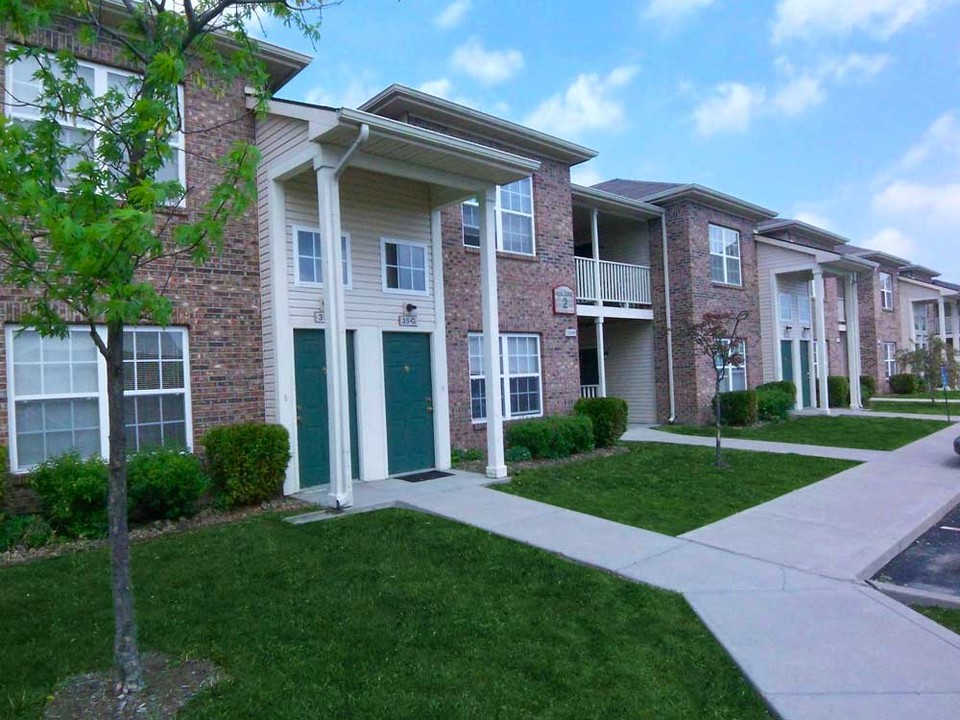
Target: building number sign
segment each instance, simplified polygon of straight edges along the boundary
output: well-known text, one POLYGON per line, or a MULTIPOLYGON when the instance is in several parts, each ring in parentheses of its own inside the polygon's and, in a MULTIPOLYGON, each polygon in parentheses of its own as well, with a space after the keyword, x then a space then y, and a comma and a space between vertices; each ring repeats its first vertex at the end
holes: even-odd
POLYGON ((576 299, 574 291, 570 286, 560 285, 553 289, 554 314, 576 314, 576 299))

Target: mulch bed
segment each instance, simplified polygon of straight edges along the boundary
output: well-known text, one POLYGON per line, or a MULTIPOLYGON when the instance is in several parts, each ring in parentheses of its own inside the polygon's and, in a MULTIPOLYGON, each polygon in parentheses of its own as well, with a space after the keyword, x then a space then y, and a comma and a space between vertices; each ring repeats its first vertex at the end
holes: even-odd
POLYGON ((211 662, 199 660, 178 660, 156 653, 146 653, 141 656, 145 688, 134 696, 118 697, 116 677, 113 671, 77 676, 66 680, 55 692, 44 713, 44 720, 170 720, 196 695, 222 679, 222 675, 211 662))
MULTIPOLYGON (((566 465, 571 463, 613 456, 629 452, 629 448, 619 445, 608 448, 599 448, 587 453, 573 455, 566 458, 534 460, 508 463, 508 474, 514 474, 518 471, 566 465)), ((484 474, 486 467, 485 460, 464 462, 454 466, 459 470, 484 474)))
MULTIPOLYGON (((130 529, 130 538, 132 542, 140 542, 167 535, 200 529, 207 527, 234 522, 269 513, 301 510, 314 506, 291 497, 284 497, 268 501, 258 506, 226 511, 219 511, 208 507, 193 517, 172 521, 159 521, 130 529)), ((37 548, 14 547, 0 554, 0 567, 2 567, 89 550, 107 547, 108 539, 101 539, 58 542, 37 548)))

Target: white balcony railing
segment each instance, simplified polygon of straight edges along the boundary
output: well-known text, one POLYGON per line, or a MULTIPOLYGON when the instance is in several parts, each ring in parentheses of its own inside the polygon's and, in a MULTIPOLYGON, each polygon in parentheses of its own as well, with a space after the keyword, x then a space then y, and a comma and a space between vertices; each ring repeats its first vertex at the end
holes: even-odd
POLYGON ((599 396, 600 385, 580 385, 580 398, 595 398, 599 396))
POLYGON ((650 274, 650 267, 607 261, 597 261, 590 258, 576 257, 577 286, 577 300, 585 302, 606 302, 626 305, 651 305, 650 274), (595 266, 599 262, 600 278, 600 289, 598 294, 595 266))

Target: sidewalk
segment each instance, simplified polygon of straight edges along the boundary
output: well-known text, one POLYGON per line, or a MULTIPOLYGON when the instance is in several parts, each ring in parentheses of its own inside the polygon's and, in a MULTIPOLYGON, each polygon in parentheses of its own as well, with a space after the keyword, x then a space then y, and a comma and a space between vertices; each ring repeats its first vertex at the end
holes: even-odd
MULTIPOLYGON (((955 430, 950 428, 813 485, 675 539, 482 487, 480 482, 427 481, 403 490, 390 504, 457 520, 633 580, 680 592, 778 715, 787 720, 880 720, 960 717, 960 637, 867 586, 861 581, 960 499, 960 466, 949 445, 955 430)), ((356 488, 357 498, 370 494, 381 507, 394 491, 378 482, 356 488)))
MULTIPOLYGON (((915 413, 863 410, 857 410, 842 408, 831 408, 831 415, 846 415, 862 417, 887 418, 898 418, 947 421, 946 413, 915 413)), ((958 416, 951 414, 951 422, 958 423, 958 416)))
MULTIPOLYGON (((867 462, 880 459, 890 453, 886 451, 834 447, 788 443, 724 438, 722 442, 723 448, 820 457, 867 462)), ((623 437, 623 441, 657 442, 710 447, 714 447, 716 440, 712 437, 684 435, 662 431, 650 427, 640 426, 631 426, 623 437)))

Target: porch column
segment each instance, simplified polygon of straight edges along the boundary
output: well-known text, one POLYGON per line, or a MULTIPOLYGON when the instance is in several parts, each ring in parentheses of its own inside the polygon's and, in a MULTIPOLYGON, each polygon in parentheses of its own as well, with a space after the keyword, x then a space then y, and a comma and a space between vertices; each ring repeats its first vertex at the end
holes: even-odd
POLYGON ((595 317, 595 323, 597 348, 596 348, 598 364, 599 386, 598 393, 599 397, 606 397, 607 393, 606 387, 605 366, 604 317, 595 317))
POLYGON ((486 396, 487 458, 486 475, 491 478, 504 478, 507 474, 504 456, 502 397, 503 392, 500 369, 500 356, 496 240, 495 232, 496 222, 496 188, 490 187, 478 194, 481 267, 481 287, 483 360, 486 396))
POLYGON ((593 277, 596 290, 597 304, 598 307, 603 307, 603 296, 601 284, 602 279, 600 265, 598 222, 599 211, 596 209, 591 209, 591 236, 593 267, 593 277))
POLYGON ((955 355, 960 355, 960 301, 952 301, 953 303, 952 323, 953 333, 953 349, 955 355))
POLYGON ((945 300, 942 296, 937 299, 938 319, 939 336, 945 347, 947 341, 945 307, 945 300))
POLYGON ((828 347, 824 297, 825 288, 822 270, 818 269, 813 272, 815 311, 817 334, 817 349, 818 361, 817 365, 819 385, 819 407, 825 413, 830 415, 828 384, 828 347))
POLYGON ((317 162, 317 181, 321 243, 325 330, 326 377, 328 405, 330 484, 328 500, 331 506, 337 508, 348 506, 353 503, 349 419, 345 303, 342 270, 341 226, 339 184, 334 167, 317 162))
POLYGON ((844 279, 845 287, 845 315, 849 385, 850 389, 850 408, 855 409, 862 409, 861 394, 861 370, 860 343, 857 275, 851 274, 844 279))
POLYGON ((909 304, 909 337, 911 345, 910 349, 913 350, 917 348, 916 308, 916 303, 912 301, 909 304))

